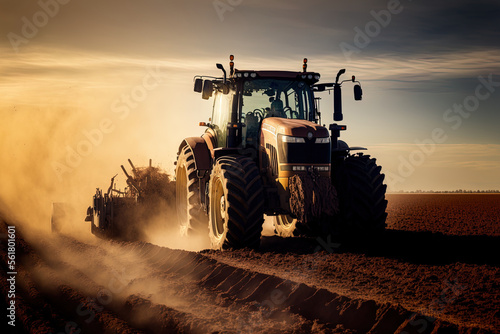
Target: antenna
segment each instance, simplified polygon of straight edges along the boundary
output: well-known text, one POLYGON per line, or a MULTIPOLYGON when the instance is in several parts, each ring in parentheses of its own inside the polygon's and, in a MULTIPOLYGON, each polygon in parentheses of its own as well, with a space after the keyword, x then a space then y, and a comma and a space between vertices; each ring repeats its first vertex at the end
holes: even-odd
POLYGON ((234 55, 230 55, 230 64, 229 62, 230 68, 230 76, 232 77, 234 73, 234 55))

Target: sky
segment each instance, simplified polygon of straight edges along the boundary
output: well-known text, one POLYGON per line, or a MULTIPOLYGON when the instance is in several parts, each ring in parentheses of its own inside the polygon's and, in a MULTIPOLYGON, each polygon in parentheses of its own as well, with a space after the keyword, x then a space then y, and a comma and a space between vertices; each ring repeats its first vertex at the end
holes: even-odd
MULTIPOLYGON (((389 191, 476 189, 500 189, 500 31, 498 24, 500 5, 499 1, 420 1, 412 0, 390 1, 200 0, 177 1, 165 0, 85 0, 0 0, 0 93, 0 162, 2 166, 0 204, 11 205, 21 196, 35 202, 44 197, 44 204, 68 199, 68 189, 82 189, 71 195, 88 201, 96 187, 107 187, 111 176, 121 173, 119 166, 131 158, 136 165, 146 165, 151 157, 153 163, 172 172, 178 146, 184 137, 201 135, 200 121, 209 121, 212 104, 193 92, 193 76, 198 75, 220 75, 215 63, 227 65, 230 53, 235 55, 236 69, 254 69, 301 70, 303 57, 309 58, 309 70, 321 73, 323 82, 332 82, 339 68, 346 68, 345 79, 354 74, 363 86, 363 101, 354 101, 350 83, 343 88, 344 122, 349 129, 341 136, 350 146, 364 146, 383 168, 389 191)), ((322 124, 333 123, 332 96, 324 93, 321 100, 322 124)))

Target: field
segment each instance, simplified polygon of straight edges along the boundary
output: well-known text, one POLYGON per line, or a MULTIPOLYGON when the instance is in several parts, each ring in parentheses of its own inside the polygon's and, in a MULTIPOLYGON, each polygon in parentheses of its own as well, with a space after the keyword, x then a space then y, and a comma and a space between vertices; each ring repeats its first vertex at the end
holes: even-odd
POLYGON ((388 224, 391 229, 420 232, 425 231, 439 232, 450 235, 477 235, 500 236, 500 209, 499 202, 500 194, 403 194, 399 195, 389 195, 390 204, 388 208, 389 218, 388 224))
MULTIPOLYGON (((338 241, 326 236, 319 238, 281 238, 271 235, 263 236, 261 246, 256 252, 246 249, 220 252, 211 250, 196 252, 173 249, 143 242, 123 242, 103 241, 90 235, 31 233, 23 228, 23 223, 16 224, 16 330, 20 332, 45 333, 348 333, 500 333, 500 194, 389 194, 388 199, 388 229, 385 235, 362 240, 338 241)), ((3 237, 0 250, 2 310, 8 307, 9 277, 7 242, 3 237)), ((8 222, 0 223, 0 234, 6 235, 8 222)))

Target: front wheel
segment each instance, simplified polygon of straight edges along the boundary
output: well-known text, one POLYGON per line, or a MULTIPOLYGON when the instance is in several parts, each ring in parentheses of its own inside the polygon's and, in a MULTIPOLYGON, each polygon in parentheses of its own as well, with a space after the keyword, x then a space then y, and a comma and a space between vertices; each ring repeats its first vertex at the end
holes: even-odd
POLYGON ((217 161, 212 171, 209 186, 210 201, 209 210, 209 232, 212 248, 216 249, 239 248, 247 247, 254 248, 259 247, 263 221, 263 210, 264 204, 262 184, 258 169, 254 162, 250 158, 239 156, 224 156, 217 161))
POLYGON ((179 222, 181 235, 188 236, 195 234, 206 235, 207 228, 206 228, 208 220, 199 200, 199 182, 196 171, 194 156, 192 151, 189 146, 185 146, 181 151, 178 157, 176 171, 176 200, 177 214, 179 222))

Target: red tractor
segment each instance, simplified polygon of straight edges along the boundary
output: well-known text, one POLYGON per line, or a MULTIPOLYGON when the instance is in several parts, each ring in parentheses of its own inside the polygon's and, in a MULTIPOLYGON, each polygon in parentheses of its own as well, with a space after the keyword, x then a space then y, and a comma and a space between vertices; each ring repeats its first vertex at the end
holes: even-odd
POLYGON ((202 94, 202 99, 215 99, 210 123, 199 123, 207 128, 202 136, 185 138, 179 146, 176 167, 176 204, 182 235, 208 234, 214 249, 250 247, 256 248, 260 243, 264 214, 274 217, 275 231, 282 236, 322 233, 373 233, 385 230, 386 210, 384 176, 373 158, 362 153, 352 154, 353 150, 366 150, 360 147, 350 147, 339 138, 341 130, 347 130, 345 125, 330 124, 329 129, 320 125, 320 115, 316 93, 333 90, 334 102, 334 121, 342 121, 341 85, 347 81, 354 82, 354 100, 362 100, 361 85, 355 79, 338 82, 345 70, 339 70, 335 83, 318 83, 321 74, 307 71, 307 58, 303 64, 303 72, 236 70, 231 55, 229 75, 221 64, 216 65, 223 73, 223 77, 195 76, 194 91, 202 94))

